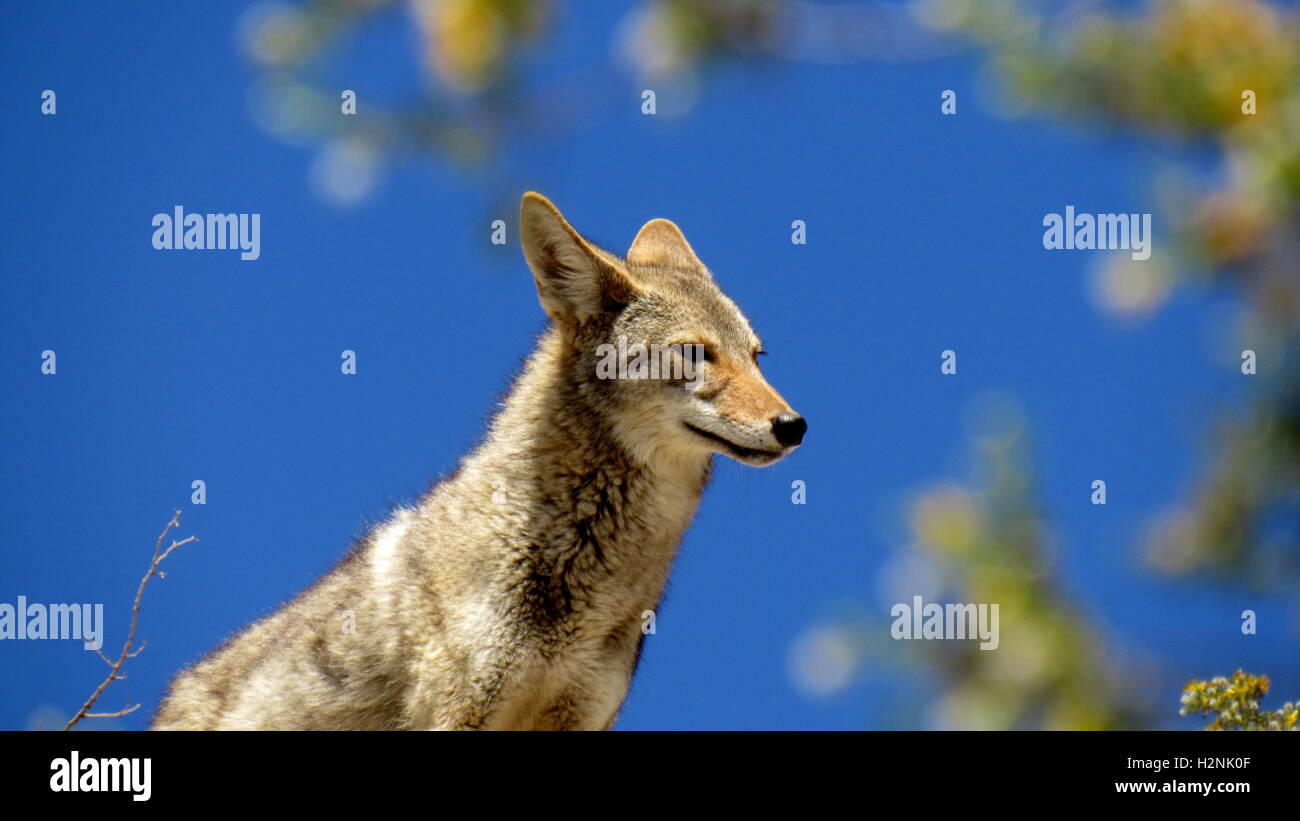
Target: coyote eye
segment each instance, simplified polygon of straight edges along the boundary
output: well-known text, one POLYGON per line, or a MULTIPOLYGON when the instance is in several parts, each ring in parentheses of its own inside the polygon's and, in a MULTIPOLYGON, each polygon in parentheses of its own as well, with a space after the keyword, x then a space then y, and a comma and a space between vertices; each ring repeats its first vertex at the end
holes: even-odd
POLYGON ((704 362, 712 361, 712 355, 707 346, 701 343, 688 343, 682 345, 682 353, 685 360, 692 363, 697 364, 704 362))

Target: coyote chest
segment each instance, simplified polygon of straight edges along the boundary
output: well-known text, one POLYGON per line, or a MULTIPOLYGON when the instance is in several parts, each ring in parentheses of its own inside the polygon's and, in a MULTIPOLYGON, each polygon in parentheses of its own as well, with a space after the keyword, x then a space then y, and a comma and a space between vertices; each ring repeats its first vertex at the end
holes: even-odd
MULTIPOLYGON (((582 475, 554 482, 540 513, 536 509, 537 489, 514 490, 507 499, 498 494, 498 511, 523 524, 485 552, 480 542, 449 553, 467 558, 479 583, 463 590, 463 596, 442 586, 439 626, 426 640, 437 646, 434 657, 463 658, 469 678, 492 683, 494 695, 475 726, 496 729, 603 729, 612 723, 635 670, 645 635, 643 630, 659 601, 681 534, 694 512, 703 475, 671 481, 633 471, 614 470, 582 475)), ((416 551, 424 528, 416 525, 406 537, 416 551)), ((476 517, 472 511, 450 510, 446 514, 467 523, 476 517)), ((429 579, 429 588, 441 587, 440 580, 429 579)))
MULTIPOLYGON (((535 644, 525 640, 519 645, 523 651, 515 658, 513 674, 506 677, 485 714, 480 729, 607 729, 613 724, 635 669, 640 651, 639 620, 612 625, 595 612, 585 616, 577 615, 567 621, 564 628, 539 637, 535 644)), ((490 676, 491 661, 486 658, 478 673, 490 676)))

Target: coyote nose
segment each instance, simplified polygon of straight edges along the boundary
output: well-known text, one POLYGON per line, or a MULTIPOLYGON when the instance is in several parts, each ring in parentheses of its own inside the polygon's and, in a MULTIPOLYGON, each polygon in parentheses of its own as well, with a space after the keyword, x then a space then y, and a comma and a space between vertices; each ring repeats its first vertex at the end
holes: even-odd
POLYGON ((782 446, 789 447, 799 445, 802 441, 807 428, 807 423, 802 417, 793 413, 784 413, 772 419, 772 430, 775 437, 782 446))

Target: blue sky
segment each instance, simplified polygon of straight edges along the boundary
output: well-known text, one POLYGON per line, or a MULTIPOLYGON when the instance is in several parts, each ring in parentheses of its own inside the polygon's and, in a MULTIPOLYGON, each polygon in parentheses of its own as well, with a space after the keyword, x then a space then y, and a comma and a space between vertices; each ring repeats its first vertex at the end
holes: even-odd
MULTIPOLYGON (((237 49, 238 4, 162 3, 140 18, 103 4, 46 3, 11 9, 4 31, 5 258, 0 287, 0 535, 0 601, 104 602, 110 650, 121 644, 136 583, 173 506, 201 541, 174 555, 147 593, 140 632, 150 644, 100 706, 146 705, 115 726, 143 728, 171 673, 313 581, 395 503, 408 502, 464 453, 544 321, 514 235, 516 197, 530 187, 548 195, 578 229, 620 254, 646 219, 672 218, 765 339, 767 377, 811 423, 804 448, 763 472, 723 461, 683 548, 619 728, 857 728, 907 726, 887 709, 908 685, 874 673, 830 699, 801 695, 785 670, 791 646, 806 630, 855 603, 878 609, 878 575, 897 547, 880 528, 905 493, 944 478, 963 478, 963 407, 988 389, 1016 395, 1033 429, 1039 497, 1059 539, 1058 571, 1065 587, 1114 640, 1153 659, 1161 675, 1157 700, 1172 717, 1183 682, 1241 668, 1271 675, 1277 699, 1300 693, 1295 612, 1279 597, 1163 580, 1143 569, 1135 545, 1151 515, 1189 490, 1211 408, 1238 397, 1239 383, 1214 360, 1208 328, 1229 306, 1181 294, 1139 327, 1111 320, 1088 300, 1088 253, 1043 251, 1041 218, 1070 204, 1089 212, 1156 211, 1148 183, 1160 160, 1136 143, 1043 122, 997 118, 983 103, 977 62, 967 57, 920 64, 801 65, 715 73, 692 113, 672 122, 641 116, 638 87, 626 76, 571 135, 512 136, 494 173, 460 173, 431 160, 399 160, 367 203, 347 210, 320 203, 306 183, 313 150, 275 140, 255 125, 246 106, 252 76, 237 49), (244 263, 235 252, 153 250, 151 218, 178 205, 194 211, 261 213, 261 259, 244 263), (488 244, 490 221, 510 223, 509 253, 488 244), (1241 636, 1237 613, 1258 611, 1260 635, 1241 636), (939 115, 939 93, 958 91, 959 116, 939 115), (1092 479, 1109 481, 1108 505, 1088 504, 1092 479), (958 351, 959 374, 939 375, 941 350, 958 351), (40 115, 40 92, 57 90, 58 115, 40 115), (341 350, 358 352, 358 374, 340 375, 341 350), (57 351, 58 375, 41 375, 40 352, 57 351), (791 220, 807 221, 808 244, 790 244, 791 220), (207 482, 207 505, 189 504, 192 480, 207 482), (790 505, 790 483, 807 482, 808 504, 790 505)), ((21 728, 53 708, 70 714, 102 676, 103 664, 73 641, 0 642, 0 728, 21 728)), ((416 52, 412 28, 400 16, 368 28, 336 72, 362 99, 414 86, 416 52)), ((543 73, 602 68, 623 6, 570 4, 550 55, 534 56, 543 73)))

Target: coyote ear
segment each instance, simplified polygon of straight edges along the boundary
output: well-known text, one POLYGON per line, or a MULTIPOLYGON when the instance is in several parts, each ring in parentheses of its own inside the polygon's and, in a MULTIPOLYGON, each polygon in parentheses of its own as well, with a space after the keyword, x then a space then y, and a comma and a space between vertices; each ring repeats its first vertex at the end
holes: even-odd
POLYGON ((626 258, 630 263, 682 269, 704 268, 703 264, 695 254, 679 228, 671 221, 664 219, 654 219, 644 225, 634 240, 626 258))
POLYGON ((555 320, 569 319, 584 320, 608 311, 617 311, 632 300, 640 290, 618 263, 616 258, 590 244, 575 231, 551 202, 537 192, 528 192, 522 197, 520 217, 521 243, 526 260, 533 273, 542 307, 555 320))

